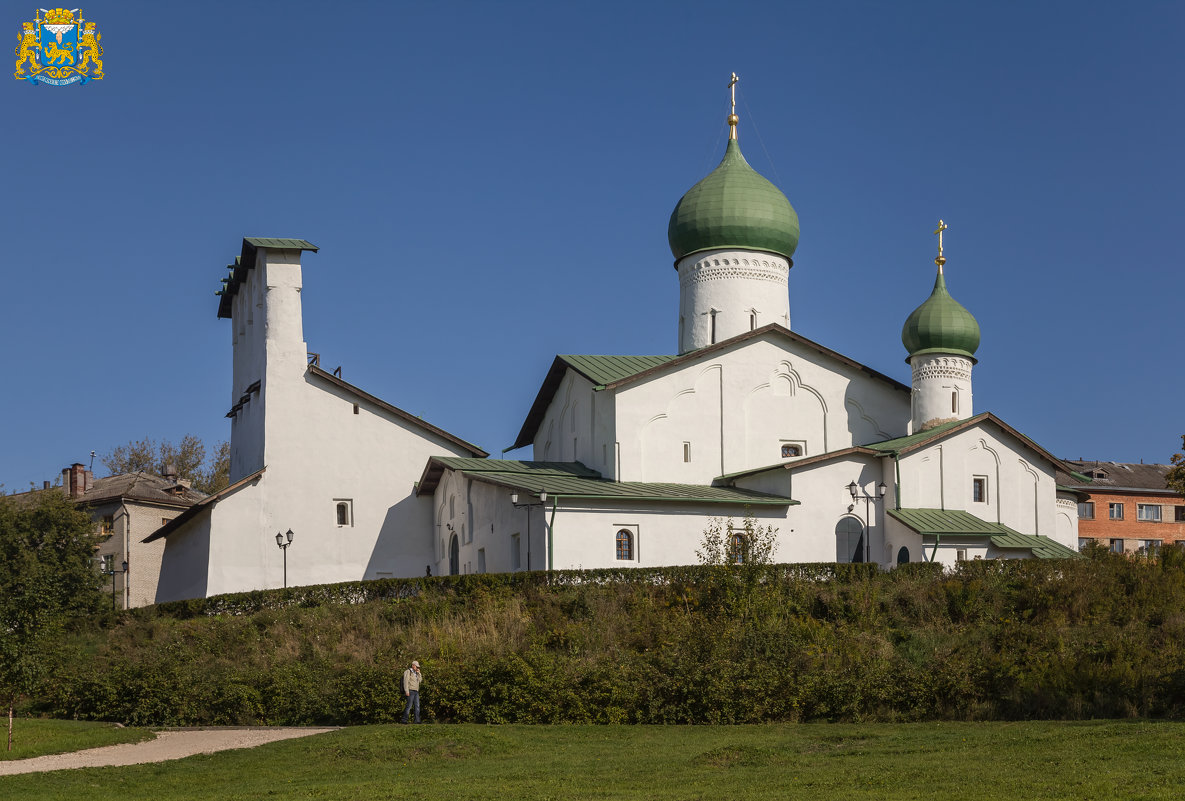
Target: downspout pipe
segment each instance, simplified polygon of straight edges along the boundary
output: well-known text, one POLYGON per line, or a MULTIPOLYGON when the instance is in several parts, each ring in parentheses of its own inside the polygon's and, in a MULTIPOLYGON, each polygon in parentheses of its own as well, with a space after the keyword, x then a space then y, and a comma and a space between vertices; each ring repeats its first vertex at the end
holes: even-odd
POLYGON ((552 508, 550 521, 548 525, 547 542, 547 563, 549 572, 554 570, 553 548, 554 546, 554 524, 559 496, 552 496, 552 508))

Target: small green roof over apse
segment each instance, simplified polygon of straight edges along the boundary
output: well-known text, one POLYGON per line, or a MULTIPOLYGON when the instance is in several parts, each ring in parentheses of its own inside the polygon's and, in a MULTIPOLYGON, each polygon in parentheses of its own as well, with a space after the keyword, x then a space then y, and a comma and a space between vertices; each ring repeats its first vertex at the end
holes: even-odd
POLYGON ((723 159, 715 169, 690 189, 677 204, 670 218, 668 233, 670 248, 677 262, 689 254, 714 249, 739 249, 765 251, 791 259, 798 243, 800 230, 798 216, 786 197, 777 187, 750 167, 742 154, 737 140, 729 138, 723 159))
POLYGON ((954 299, 947 290, 943 273, 940 267, 931 296, 911 313, 903 326, 901 341, 911 356, 928 353, 946 353, 965 356, 974 360, 974 354, 980 343, 980 327, 970 312, 954 299))

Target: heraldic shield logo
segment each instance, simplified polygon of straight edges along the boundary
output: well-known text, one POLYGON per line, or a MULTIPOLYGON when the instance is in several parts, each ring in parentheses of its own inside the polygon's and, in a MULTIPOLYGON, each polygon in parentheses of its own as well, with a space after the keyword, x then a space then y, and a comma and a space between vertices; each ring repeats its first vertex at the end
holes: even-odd
POLYGON ((17 35, 19 43, 15 51, 17 57, 14 79, 60 86, 104 77, 102 57, 101 35, 94 22, 87 22, 79 15, 80 9, 36 9, 34 21, 22 23, 23 31, 17 35))

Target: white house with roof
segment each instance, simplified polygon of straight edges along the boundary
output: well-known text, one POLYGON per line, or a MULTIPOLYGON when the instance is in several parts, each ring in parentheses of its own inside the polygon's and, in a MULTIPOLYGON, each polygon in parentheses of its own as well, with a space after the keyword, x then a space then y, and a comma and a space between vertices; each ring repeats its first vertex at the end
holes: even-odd
POLYGON ((991 413, 974 414, 971 377, 981 333, 975 319, 946 289, 940 225, 933 293, 908 317, 901 333, 912 375, 908 385, 815 342, 790 329, 789 276, 799 235, 798 216, 784 194, 747 164, 739 148, 735 109, 724 158, 676 204, 667 232, 679 285, 677 350, 669 356, 563 355, 555 357, 513 446, 532 448, 533 460, 490 460, 484 451, 324 372, 308 354, 301 329, 301 254, 317 249, 301 239, 246 239, 221 293, 219 316, 231 320, 233 346, 231 487, 196 504, 152 536, 167 540, 157 598, 163 600, 274 586, 421 574, 691 564, 712 518, 752 519, 777 530, 777 561, 872 562, 888 567, 910 561, 1073 556, 1077 540, 1076 493, 1056 483, 1066 465, 991 413), (284 572, 284 532, 297 529, 302 555, 284 572))
POLYGON ((150 536, 149 541, 165 539, 157 602, 263 588, 421 574, 436 562, 431 537, 433 512, 430 500, 414 495, 414 482, 431 456, 484 457, 486 452, 322 370, 309 355, 303 335, 301 296, 301 254, 318 249, 304 240, 247 238, 220 294, 218 316, 230 321, 233 348, 230 487, 198 502, 150 536), (291 531, 301 558, 287 560, 286 532, 291 531))

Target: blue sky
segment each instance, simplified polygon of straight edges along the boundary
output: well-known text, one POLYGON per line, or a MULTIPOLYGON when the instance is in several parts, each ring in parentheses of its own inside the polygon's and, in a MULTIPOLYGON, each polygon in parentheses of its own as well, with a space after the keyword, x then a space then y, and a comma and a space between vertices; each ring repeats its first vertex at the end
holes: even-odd
MULTIPOLYGON (((907 382, 900 326, 933 285, 934 224, 945 218, 948 288, 980 321, 983 334, 975 376, 975 411, 993 411, 1061 457, 1165 462, 1180 444, 1185 386, 1177 325, 1185 281, 1180 256, 1185 187, 1182 87, 1185 5, 1178 3, 700 3, 335 3, 265 2, 169 4, 119 1, 82 7, 104 35, 105 80, 59 88, 8 80, 0 140, 6 175, 0 332, 7 358, 0 412, 0 485, 13 492, 134 438, 177 439, 190 431, 211 442, 229 437, 230 332, 213 295, 243 236, 304 237, 322 249, 304 257, 304 320, 307 345, 347 380, 496 454, 513 441, 555 353, 671 353, 676 345, 678 284, 666 240, 667 217, 684 191, 715 166, 724 150, 728 74, 737 71, 741 145, 750 163, 784 190, 800 216, 802 233, 790 280, 792 327, 805 336, 907 382)), ((4 1, 0 24, 13 37, 36 6, 4 1)))

